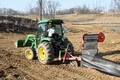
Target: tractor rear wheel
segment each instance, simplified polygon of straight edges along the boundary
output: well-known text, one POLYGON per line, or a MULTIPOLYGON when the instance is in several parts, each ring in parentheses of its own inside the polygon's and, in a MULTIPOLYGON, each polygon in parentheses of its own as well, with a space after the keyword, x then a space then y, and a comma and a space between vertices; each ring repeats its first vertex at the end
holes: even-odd
POLYGON ((34 52, 32 48, 27 48, 29 49, 26 49, 25 53, 25 57, 29 60, 31 60, 35 59, 36 56, 35 51, 34 52))
POLYGON ((38 48, 38 57, 39 61, 43 64, 49 64, 53 62, 54 56, 54 51, 52 45, 48 42, 44 42, 40 44, 38 48))
POLYGON ((64 45, 66 49, 69 43, 69 47, 70 53, 71 51, 73 55, 74 51, 74 48, 72 43, 67 39, 65 39, 64 44, 64 45))

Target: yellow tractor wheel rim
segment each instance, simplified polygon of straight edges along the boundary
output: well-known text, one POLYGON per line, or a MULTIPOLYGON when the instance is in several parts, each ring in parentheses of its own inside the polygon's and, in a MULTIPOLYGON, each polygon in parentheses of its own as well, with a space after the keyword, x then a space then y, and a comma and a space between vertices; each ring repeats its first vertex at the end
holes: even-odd
POLYGON ((32 52, 28 50, 26 53, 26 57, 29 59, 33 58, 32 57, 32 52))
POLYGON ((44 60, 45 59, 44 48, 41 47, 39 50, 39 55, 41 60, 44 60))

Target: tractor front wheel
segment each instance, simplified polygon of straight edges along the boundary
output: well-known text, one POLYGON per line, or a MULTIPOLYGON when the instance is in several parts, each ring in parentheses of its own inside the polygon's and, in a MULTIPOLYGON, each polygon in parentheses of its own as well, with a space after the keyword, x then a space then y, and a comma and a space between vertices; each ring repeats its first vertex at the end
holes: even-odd
POLYGON ((29 49, 26 49, 25 53, 25 57, 29 60, 31 60, 35 59, 36 56, 35 51, 34 52, 32 48, 27 48, 29 49))
POLYGON ((49 64, 53 62, 54 56, 54 51, 52 45, 48 42, 44 42, 40 44, 38 48, 38 57, 39 61, 43 64, 49 64))

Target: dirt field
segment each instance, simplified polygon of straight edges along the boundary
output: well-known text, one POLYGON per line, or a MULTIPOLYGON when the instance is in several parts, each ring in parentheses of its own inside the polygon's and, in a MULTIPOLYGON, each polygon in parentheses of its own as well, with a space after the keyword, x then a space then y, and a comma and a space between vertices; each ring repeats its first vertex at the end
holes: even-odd
MULTIPOLYGON (((19 48, 20 49, 15 48, 15 46, 14 44, 17 39, 21 39, 25 37, 26 34, 19 34, 13 33, 15 34, 9 33, 0 33, 0 80, 120 80, 120 78, 118 77, 108 75, 100 72, 93 69, 86 68, 82 67, 73 67, 72 65, 68 64, 59 64, 59 62, 54 62, 54 64, 50 65, 43 65, 37 60, 30 61, 25 58, 24 53, 25 49, 19 48)), ((104 32, 106 38, 104 42, 99 44, 99 51, 101 56, 107 59, 111 60, 115 62, 120 63, 120 33, 115 31, 110 28, 112 27, 105 27, 94 25, 72 25, 71 23, 67 22, 65 25, 66 27, 69 31, 70 32, 64 35, 68 37, 68 38, 73 44, 75 48, 76 53, 82 54, 80 53, 82 36, 85 33, 93 33, 104 32)))

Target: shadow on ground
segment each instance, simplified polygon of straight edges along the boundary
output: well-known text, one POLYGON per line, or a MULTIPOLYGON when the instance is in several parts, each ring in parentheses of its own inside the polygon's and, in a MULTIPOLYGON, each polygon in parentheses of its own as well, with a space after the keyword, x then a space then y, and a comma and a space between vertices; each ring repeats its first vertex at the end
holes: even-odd
POLYGON ((112 55, 116 54, 120 54, 120 50, 117 50, 113 51, 108 51, 104 53, 101 53, 101 52, 96 55, 96 56, 101 57, 112 55))

